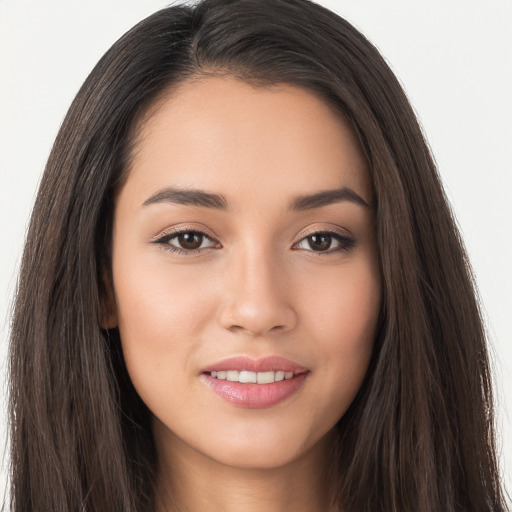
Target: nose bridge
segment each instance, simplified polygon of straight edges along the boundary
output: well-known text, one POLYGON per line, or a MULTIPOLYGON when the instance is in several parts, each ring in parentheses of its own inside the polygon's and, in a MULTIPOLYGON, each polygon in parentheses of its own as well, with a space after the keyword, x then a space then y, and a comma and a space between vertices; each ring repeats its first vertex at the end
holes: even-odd
POLYGON ((273 253, 271 247, 253 243, 248 243, 233 252, 227 272, 227 295, 222 314, 222 322, 224 327, 232 331, 243 331, 254 336, 263 335, 271 331, 287 330, 295 325, 296 319, 295 312, 288 296, 286 284, 286 273, 282 263, 273 253))

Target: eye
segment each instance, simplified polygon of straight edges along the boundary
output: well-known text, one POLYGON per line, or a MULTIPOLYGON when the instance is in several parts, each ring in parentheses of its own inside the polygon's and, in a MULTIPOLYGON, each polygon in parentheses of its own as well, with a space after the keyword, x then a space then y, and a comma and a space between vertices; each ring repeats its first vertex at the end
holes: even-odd
POLYGON ((332 252, 345 250, 346 251, 350 250, 355 244, 355 240, 349 236, 333 232, 315 232, 302 239, 302 240, 293 247, 297 249, 308 250, 319 252, 330 253, 332 252))
POLYGON ((158 238, 155 242, 164 246, 168 250, 179 253, 192 253, 197 252, 203 249, 211 248, 220 246, 217 242, 204 233, 196 230, 186 230, 167 234, 166 234, 158 238))

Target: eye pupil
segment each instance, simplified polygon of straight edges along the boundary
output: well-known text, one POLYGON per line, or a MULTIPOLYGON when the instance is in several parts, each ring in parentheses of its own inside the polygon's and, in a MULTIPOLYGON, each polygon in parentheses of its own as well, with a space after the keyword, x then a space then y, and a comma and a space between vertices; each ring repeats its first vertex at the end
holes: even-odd
POLYGON ((190 232, 186 232, 178 235, 178 241, 181 247, 187 249, 198 249, 202 244, 203 240, 203 236, 199 233, 190 232))
POLYGON ((315 234, 308 237, 308 242, 311 249, 318 251, 325 251, 331 247, 332 239, 331 235, 323 234, 315 234))

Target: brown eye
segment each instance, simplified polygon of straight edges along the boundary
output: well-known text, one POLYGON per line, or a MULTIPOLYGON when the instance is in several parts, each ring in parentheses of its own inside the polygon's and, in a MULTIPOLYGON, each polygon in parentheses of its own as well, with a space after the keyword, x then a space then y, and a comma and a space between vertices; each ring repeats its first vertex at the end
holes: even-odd
POLYGON ((317 234, 307 237, 308 243, 310 248, 315 251, 325 251, 331 248, 332 242, 332 236, 323 233, 321 234, 317 234))
POLYGON ((293 248, 303 250, 329 254, 341 251, 348 251, 354 247, 355 241, 352 237, 335 232, 317 232, 305 237, 296 244, 293 248))
POLYGON ((220 246, 217 242, 204 233, 199 231, 183 231, 165 235, 155 241, 155 242, 174 252, 184 254, 198 252, 203 249, 214 248, 220 246))
POLYGON ((175 237, 175 240, 177 240, 179 247, 183 249, 194 250, 199 249, 203 242, 204 237, 201 233, 195 232, 184 232, 175 237))

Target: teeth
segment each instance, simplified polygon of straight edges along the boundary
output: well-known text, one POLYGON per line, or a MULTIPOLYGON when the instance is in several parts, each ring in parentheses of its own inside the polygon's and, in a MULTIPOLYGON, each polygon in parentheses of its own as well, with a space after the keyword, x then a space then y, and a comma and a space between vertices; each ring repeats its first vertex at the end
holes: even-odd
POLYGON ((226 380, 234 382, 238 382, 240 373, 239 371, 227 371, 226 374, 226 380))
POLYGON ((284 380, 290 379, 294 377, 294 373, 292 372, 277 371, 257 372, 248 371, 244 370, 240 371, 234 370, 230 370, 226 371, 214 371, 210 372, 211 377, 221 380, 227 380, 233 382, 248 383, 267 384, 284 380))
POLYGON ((269 372, 259 372, 255 375, 257 375, 257 383, 260 384, 266 384, 271 383, 275 381, 275 372, 271 371, 267 371, 269 372))
POLYGON ((245 370, 240 372, 239 378, 239 382, 244 383, 256 383, 257 381, 257 375, 255 372, 245 371, 245 370))

